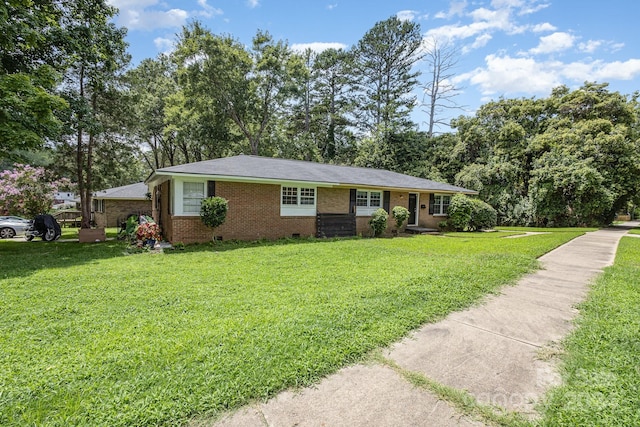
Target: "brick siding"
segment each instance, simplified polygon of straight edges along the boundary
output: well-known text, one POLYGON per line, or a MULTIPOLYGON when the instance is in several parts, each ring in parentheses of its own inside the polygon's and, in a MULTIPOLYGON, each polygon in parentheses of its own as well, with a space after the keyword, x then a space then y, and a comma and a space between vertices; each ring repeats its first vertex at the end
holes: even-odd
POLYGON ((97 227, 119 227, 120 225, 117 221, 124 221, 129 214, 151 214, 151 201, 147 200, 130 200, 104 199, 104 212, 95 212, 94 216, 97 227))
MULTIPOLYGON (((210 241, 214 234, 226 240, 236 239, 241 240, 275 239, 297 235, 303 237, 316 235, 316 216, 292 217, 280 216, 280 185, 243 183, 216 181, 216 195, 228 199, 229 209, 225 223, 213 231, 202 223, 199 216, 177 216, 169 214, 169 182, 164 183, 154 189, 154 200, 159 190, 162 207, 154 206, 154 216, 160 222, 164 238, 174 243, 181 242, 185 244, 210 241)), ((317 213, 348 213, 350 188, 317 188, 317 213)), ((429 193, 421 193, 418 207, 419 225, 424 227, 437 228, 437 223, 445 218, 428 215, 429 193), (426 209, 420 209, 420 204, 426 205, 426 209)), ((408 192, 391 191, 390 196, 390 209, 399 205, 408 208, 408 192)), ((356 226, 357 234, 370 237, 371 231, 368 217, 356 217, 356 226)), ((386 235, 390 235, 395 225, 390 215, 386 235)))

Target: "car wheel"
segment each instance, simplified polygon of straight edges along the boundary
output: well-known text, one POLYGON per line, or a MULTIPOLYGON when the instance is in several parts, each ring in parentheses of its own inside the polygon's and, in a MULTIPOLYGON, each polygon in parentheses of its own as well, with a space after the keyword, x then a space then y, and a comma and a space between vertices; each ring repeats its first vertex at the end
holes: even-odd
POLYGON ((14 237, 16 233, 15 232, 12 228, 3 228, 1 229, 0 230, 0 238, 5 239, 13 238, 14 237))
POLYGON ((43 240, 49 242, 55 240, 56 236, 56 233, 54 229, 47 229, 46 233, 43 236, 43 240))

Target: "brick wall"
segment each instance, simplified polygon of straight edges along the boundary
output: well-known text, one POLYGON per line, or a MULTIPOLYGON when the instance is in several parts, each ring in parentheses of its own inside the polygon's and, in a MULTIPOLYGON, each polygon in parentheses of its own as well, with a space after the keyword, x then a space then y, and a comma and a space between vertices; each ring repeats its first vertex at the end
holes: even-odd
MULTIPOLYGON (((192 243, 210 241, 213 235, 220 236, 225 240, 235 239, 242 240, 276 239, 297 234, 303 237, 316 235, 316 217, 280 217, 280 185, 240 183, 216 181, 216 195, 228 199, 229 209, 225 223, 214 231, 202 224, 199 216, 174 216, 169 214, 169 182, 164 183, 153 191, 161 191, 162 206, 153 210, 157 221, 159 211, 164 238, 172 242, 192 243)), ((317 213, 347 213, 349 209, 349 188, 317 188, 317 213)), ((447 217, 435 217, 428 214, 429 193, 421 193, 418 204, 418 222, 421 227, 437 228, 437 224, 447 217), (422 204, 426 205, 426 209, 419 209, 422 204)), ((408 208, 408 192, 390 191, 390 209, 398 205, 408 208)), ((371 217, 356 217, 356 233, 365 236, 371 236, 371 230, 368 222, 371 217)), ((390 235, 395 228, 393 219, 390 215, 386 235, 390 235)))
POLYGON ((104 201, 104 212, 95 212, 94 217, 98 227, 119 227, 118 220, 125 220, 128 215, 133 213, 138 214, 142 213, 149 214, 151 213, 151 201, 147 200, 128 200, 106 199, 104 201))
MULTIPOLYGON (((229 203, 227 218, 224 224, 215 229, 215 235, 220 236, 225 240, 235 239, 242 240, 275 239, 290 236, 297 234, 303 237, 315 235, 316 227, 316 217, 280 217, 280 185, 239 183, 216 181, 216 195, 227 199, 229 203)), ((183 217, 171 216, 171 230, 167 234, 169 240, 173 242, 193 243, 210 241, 214 233, 211 229, 203 225, 199 216, 183 217)))

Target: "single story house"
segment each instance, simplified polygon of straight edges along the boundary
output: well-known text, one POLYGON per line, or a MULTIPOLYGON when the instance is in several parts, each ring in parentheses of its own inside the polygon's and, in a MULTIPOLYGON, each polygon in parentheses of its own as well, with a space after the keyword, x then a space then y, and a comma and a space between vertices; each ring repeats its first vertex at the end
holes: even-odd
MULTIPOLYGON (((153 216, 162 228, 164 239, 173 242, 191 243, 211 241, 212 231, 203 224, 199 216, 200 203, 205 197, 219 196, 228 200, 229 208, 225 223, 215 230, 216 236, 225 240, 231 239, 246 240, 304 236, 370 235, 368 222, 375 209, 382 208, 388 211, 398 205, 406 207, 410 212, 408 226, 435 228, 444 219, 451 196, 456 193, 476 194, 475 191, 447 184, 384 170, 246 155, 240 155, 157 169, 146 181, 152 192, 153 216)), ((392 231, 393 223, 390 219, 388 231, 392 231)))
POLYGON ((112 188, 94 193, 92 200, 92 219, 95 223, 97 227, 119 227, 127 218, 130 214, 141 215, 151 215, 152 209, 148 186, 143 182, 112 188))

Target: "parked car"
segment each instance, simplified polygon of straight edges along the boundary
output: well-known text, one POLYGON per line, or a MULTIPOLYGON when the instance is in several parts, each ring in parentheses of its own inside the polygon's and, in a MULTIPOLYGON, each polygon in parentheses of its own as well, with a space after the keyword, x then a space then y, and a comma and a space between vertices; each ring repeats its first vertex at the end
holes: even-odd
POLYGON ((0 216, 0 239, 5 239, 12 238, 18 235, 24 235, 26 230, 30 225, 30 220, 16 216, 0 216))

